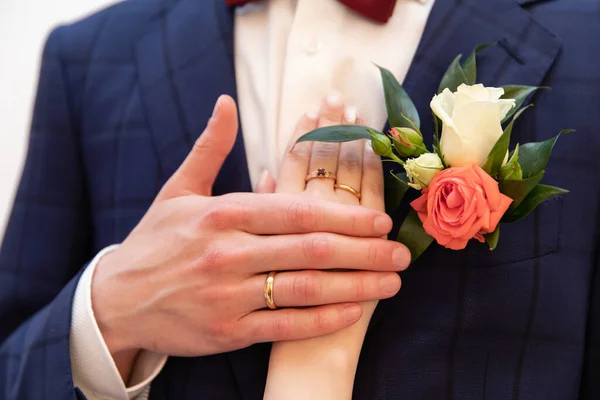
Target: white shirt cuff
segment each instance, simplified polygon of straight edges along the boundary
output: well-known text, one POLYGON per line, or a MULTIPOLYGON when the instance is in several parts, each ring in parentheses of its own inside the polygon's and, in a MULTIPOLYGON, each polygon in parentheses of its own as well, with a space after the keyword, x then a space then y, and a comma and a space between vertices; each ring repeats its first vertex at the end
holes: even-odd
POLYGON ((141 351, 131 372, 131 382, 133 386, 126 388, 112 357, 106 345, 96 322, 91 301, 91 284, 95 268, 102 256, 115 249, 117 244, 106 248, 99 252, 83 273, 76 289, 73 305, 70 334, 70 353, 74 382, 75 386, 80 388, 89 400, 113 399, 122 400, 144 400, 148 398, 150 384, 163 368, 168 356, 148 351, 141 351))

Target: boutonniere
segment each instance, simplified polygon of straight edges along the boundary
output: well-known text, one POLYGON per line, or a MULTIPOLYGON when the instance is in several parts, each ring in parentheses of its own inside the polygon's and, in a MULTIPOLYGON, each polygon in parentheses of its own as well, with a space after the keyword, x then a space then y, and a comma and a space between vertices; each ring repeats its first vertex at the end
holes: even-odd
POLYGON ((488 45, 476 48, 463 63, 461 54, 456 57, 442 78, 438 93, 430 101, 434 122, 432 151, 425 146, 420 128, 420 117, 409 95, 388 70, 379 66, 381 74, 389 123, 392 128, 386 134, 366 126, 343 125, 320 128, 306 134, 297 141, 343 142, 364 139, 370 140, 373 150, 386 161, 400 164, 398 170, 391 173, 395 183, 393 188, 386 187, 386 208, 394 210, 408 190, 420 190, 420 197, 410 203, 411 209, 401 225, 397 238, 411 250, 414 262, 434 240, 440 245, 453 250, 463 250, 471 239, 486 242, 491 251, 496 248, 500 235, 500 223, 513 223, 525 217, 544 201, 569 191, 557 187, 541 184, 552 150, 559 137, 573 130, 565 130, 545 141, 516 145, 514 149, 509 149, 510 139, 515 122, 524 111, 533 105, 523 106, 525 99, 540 87, 510 85, 499 88, 487 87, 476 83, 476 54, 488 45))

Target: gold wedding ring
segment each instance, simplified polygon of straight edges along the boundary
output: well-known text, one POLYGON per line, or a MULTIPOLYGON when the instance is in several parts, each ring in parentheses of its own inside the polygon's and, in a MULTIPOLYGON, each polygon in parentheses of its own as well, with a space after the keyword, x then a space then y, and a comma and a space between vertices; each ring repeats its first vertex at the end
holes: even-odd
POLYGON ((336 179, 336 174, 333 173, 323 168, 320 168, 315 171, 311 172, 306 178, 306 182, 308 182, 313 179, 331 179, 335 181, 336 179))
POLYGON ((274 280, 277 273, 276 271, 271 271, 267 276, 264 287, 264 296, 266 304, 269 309, 273 310, 277 308, 274 301, 274 295, 273 291, 274 285, 274 280))
POLYGON ((359 192, 355 189, 350 186, 343 184, 337 184, 337 182, 334 186, 335 189, 345 190, 345 191, 349 192, 355 196, 356 196, 359 201, 361 198, 361 193, 359 192))

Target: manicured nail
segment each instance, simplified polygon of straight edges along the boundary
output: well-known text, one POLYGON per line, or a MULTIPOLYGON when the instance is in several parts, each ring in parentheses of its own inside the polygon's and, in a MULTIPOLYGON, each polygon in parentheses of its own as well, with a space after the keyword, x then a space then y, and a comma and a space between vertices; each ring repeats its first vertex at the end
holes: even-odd
POLYGON ((384 294, 389 295, 394 295, 399 291, 400 287, 400 281, 398 275, 394 273, 395 274, 387 274, 380 278, 380 289, 384 294))
POLYGON ((332 92, 332 93, 328 95, 326 100, 329 105, 333 107, 338 107, 342 105, 343 101, 341 94, 337 92, 332 92))
POLYGON ((265 186, 269 177, 269 173, 266 169, 261 173, 257 187, 259 189, 265 186))
POLYGON ((391 219, 387 216, 379 216, 375 218, 374 225, 374 230, 377 235, 381 236, 386 235, 391 231, 392 227, 392 223, 391 219))
POLYGON ((352 124, 356 123, 357 117, 357 110, 355 106, 346 106, 345 110, 344 115, 346 122, 352 124))
POLYGON ((354 323, 359 320, 362 314, 362 308, 360 305, 356 304, 348 304, 343 307, 343 316, 344 320, 347 325, 350 325, 354 323))
POLYGON ((313 108, 312 110, 307 113, 306 114, 307 118, 311 119, 312 120, 317 120, 319 117, 319 108, 313 108))
POLYGON ((394 266, 401 270, 407 268, 410 262, 410 254, 407 249, 407 248, 403 246, 399 246, 393 251, 392 258, 392 262, 394 266))

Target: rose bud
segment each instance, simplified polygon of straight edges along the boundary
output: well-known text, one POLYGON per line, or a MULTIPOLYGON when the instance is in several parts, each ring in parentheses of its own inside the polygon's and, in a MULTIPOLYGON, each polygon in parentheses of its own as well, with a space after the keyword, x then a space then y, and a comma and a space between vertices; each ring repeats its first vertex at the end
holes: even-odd
POLYGON ((369 131, 371 135, 372 140, 371 141, 371 145, 373 150, 377 155, 386 157, 390 157, 394 156, 392 149, 392 145, 390 139, 386 135, 378 133, 373 131, 369 131))
POLYGON ((413 129, 404 127, 400 128, 390 128, 389 133, 394 140, 394 146, 400 155, 406 157, 416 157, 427 152, 426 148, 424 144, 422 135, 417 131, 413 129))
POLYGON ((407 160, 404 166, 409 180, 409 186, 421 191, 423 188, 428 187, 431 181, 439 171, 443 170, 444 168, 442 161, 438 155, 434 153, 426 153, 416 158, 412 158, 407 160))

